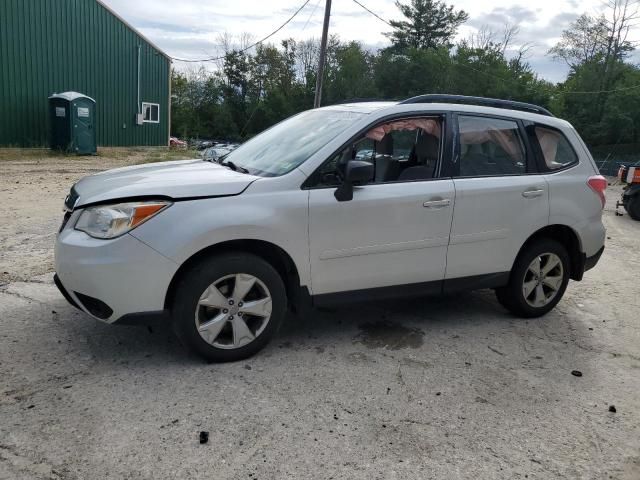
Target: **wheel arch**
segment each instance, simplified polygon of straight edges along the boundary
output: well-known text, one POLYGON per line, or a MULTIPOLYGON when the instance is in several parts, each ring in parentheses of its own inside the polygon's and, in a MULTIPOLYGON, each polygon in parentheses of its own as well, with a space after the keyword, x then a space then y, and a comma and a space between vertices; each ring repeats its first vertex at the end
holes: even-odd
POLYGON ((543 227, 532 234, 524 243, 520 249, 514 261, 514 265, 517 260, 530 244, 542 238, 550 238, 555 240, 562 244, 567 250, 570 260, 570 278, 577 281, 581 280, 584 272, 584 256, 582 249, 580 238, 574 229, 566 225, 555 224, 543 227))
POLYGON ((214 255, 218 255, 231 252, 246 252, 260 257, 273 266, 283 279, 290 303, 298 297, 300 288, 300 278, 298 270, 292 258, 284 249, 273 243, 255 239, 235 239, 211 245, 195 253, 184 262, 175 273, 170 283, 165 296, 164 309, 171 310, 177 285, 185 272, 205 258, 214 255))

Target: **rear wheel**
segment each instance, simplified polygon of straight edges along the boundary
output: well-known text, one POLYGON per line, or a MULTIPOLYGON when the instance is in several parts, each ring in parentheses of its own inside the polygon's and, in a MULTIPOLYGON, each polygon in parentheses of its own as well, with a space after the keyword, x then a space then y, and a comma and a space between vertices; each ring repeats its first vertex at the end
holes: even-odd
POLYGON ((640 220, 640 194, 636 194, 627 201, 625 208, 632 219, 636 220, 640 220))
POLYGON ((533 243, 520 254, 515 263, 507 286, 495 290, 498 300, 503 306, 516 315, 528 318, 542 316, 555 307, 562 297, 569 281, 570 267, 569 257, 565 247, 557 241, 550 239, 542 239, 533 243))
POLYGON ((172 311, 174 329, 181 340, 190 349, 209 360, 222 362, 239 360, 253 355, 265 346, 278 328, 286 313, 286 291, 281 277, 269 263, 254 255, 242 253, 234 253, 211 257, 185 272, 177 289, 172 311))

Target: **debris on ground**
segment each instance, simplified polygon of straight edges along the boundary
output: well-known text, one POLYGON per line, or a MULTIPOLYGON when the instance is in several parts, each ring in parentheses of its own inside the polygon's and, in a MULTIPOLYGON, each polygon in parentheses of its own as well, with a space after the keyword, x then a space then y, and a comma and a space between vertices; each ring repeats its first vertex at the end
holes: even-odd
POLYGON ((207 431, 201 431, 199 435, 199 443, 201 444, 205 444, 208 442, 209 438, 209 432, 207 431))
POLYGON ((497 354, 503 356, 505 356, 506 355, 502 352, 490 346, 488 346, 488 349, 497 354))
POLYGON ((582 376, 582 372, 578 370, 572 370, 571 373, 573 376, 580 377, 582 376))
POLYGON ((610 405, 608 409, 609 412, 616 413, 617 411, 616 407, 614 406, 616 405, 610 405))

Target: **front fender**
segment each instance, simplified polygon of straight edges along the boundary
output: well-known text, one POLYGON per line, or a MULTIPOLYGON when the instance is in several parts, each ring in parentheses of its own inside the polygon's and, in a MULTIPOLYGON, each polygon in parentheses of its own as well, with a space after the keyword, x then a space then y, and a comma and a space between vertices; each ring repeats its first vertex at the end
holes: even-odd
POLYGON ((302 285, 309 285, 310 281, 308 239, 308 192, 300 190, 247 194, 233 197, 216 198, 177 202, 159 215, 132 231, 131 234, 166 257, 181 265, 196 253, 219 243, 236 240, 259 240, 271 243, 279 247, 289 254, 297 269, 302 285))

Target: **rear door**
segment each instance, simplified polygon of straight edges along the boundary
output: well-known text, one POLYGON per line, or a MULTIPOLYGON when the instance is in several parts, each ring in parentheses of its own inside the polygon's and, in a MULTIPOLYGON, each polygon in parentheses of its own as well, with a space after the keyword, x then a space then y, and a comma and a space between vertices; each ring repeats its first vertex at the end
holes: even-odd
POLYGON ((465 114, 455 115, 455 127, 458 133, 454 158, 454 183, 456 195, 450 242, 447 256, 446 279, 450 279, 506 272, 510 271, 519 249, 532 233, 548 224, 549 214, 549 191, 544 175, 537 172, 537 168, 522 125, 518 120, 507 118, 465 114))

